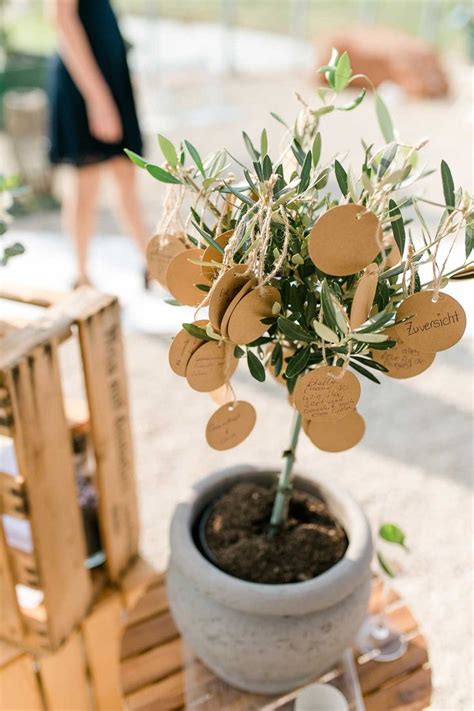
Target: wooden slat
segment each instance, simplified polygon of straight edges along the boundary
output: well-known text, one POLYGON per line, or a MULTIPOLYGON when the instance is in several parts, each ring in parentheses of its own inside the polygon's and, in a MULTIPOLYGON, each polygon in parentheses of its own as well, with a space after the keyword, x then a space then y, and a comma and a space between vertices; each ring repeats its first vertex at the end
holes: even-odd
POLYGON ((2 338, 2 347, 0 353, 0 371, 7 371, 17 365, 22 358, 38 347, 51 340, 61 341, 70 331, 73 324, 80 318, 85 318, 114 301, 114 297, 102 294, 89 287, 83 287, 69 293, 61 302, 46 310, 45 314, 23 328, 9 334, 2 338))
POLYGON ((366 707, 366 711, 421 711, 429 706, 431 694, 431 670, 422 668, 412 674, 408 675, 403 679, 396 679, 392 685, 367 696, 364 699, 366 707))
POLYGON ((139 555, 133 562, 120 581, 120 589, 125 607, 129 610, 133 610, 147 589, 155 585, 161 584, 164 580, 164 574, 159 572, 146 560, 139 555))
POLYGON ((42 711, 43 707, 40 690, 34 668, 34 660, 30 655, 26 654, 11 662, 0 670, 0 700, 2 711, 42 711))
POLYGON ((162 613, 168 609, 168 602, 165 585, 159 585, 152 588, 146 592, 129 614, 127 620, 128 625, 132 625, 162 613))
POLYGON ((121 672, 122 688, 125 693, 130 693, 146 685, 159 680, 181 669, 183 665, 183 655, 181 638, 179 638, 154 648, 149 651, 126 660, 121 665, 121 672))
POLYGON ((43 651, 51 647, 49 634, 47 613, 43 604, 40 604, 35 607, 30 609, 22 609, 22 617, 25 628, 25 639, 22 643, 26 648, 43 651))
POLYGON ((12 641, 19 642, 23 638, 24 632, 24 627, 18 607, 12 571, 4 535, 3 526, 0 521, 0 606, 1 610, 0 619, 0 636, 12 641))
POLYGON ((69 294, 69 292, 32 288, 25 285, 11 284, 2 284, 0 291, 0 298, 41 307, 48 307, 54 304, 62 302, 69 294))
POLYGON ((34 555, 9 547, 9 557, 11 562, 12 572, 15 582, 15 583, 38 589, 40 585, 37 564, 34 555))
POLYGON ((14 370, 6 372, 6 380, 11 397, 15 424, 15 445, 20 474, 24 478, 30 507, 30 517, 35 554, 39 569, 40 581, 48 614, 50 642, 53 648, 60 644, 84 615, 91 599, 92 590, 89 573, 84 569, 85 545, 82 523, 76 496, 75 476, 71 454, 69 431, 64 412, 56 346, 53 342, 50 346, 36 348, 32 357, 24 358, 14 370))
POLYGON ((8 663, 22 655, 22 650, 18 648, 18 647, 4 641, 0 640, 0 668, 4 666, 8 663))
POLYGON ((296 698, 300 690, 296 689, 282 695, 265 695, 241 692, 217 677, 203 664, 196 659, 192 659, 192 652, 185 650, 185 655, 191 658, 186 663, 185 680, 186 707, 191 711, 216 711, 222 709, 229 711, 273 711, 284 708, 296 698))
POLYGON ((168 612, 160 615, 127 628, 124 633, 122 641, 121 658, 123 659, 164 643, 170 641, 179 634, 171 614, 168 612))
POLYGON ((407 651, 400 659, 390 662, 379 663, 375 660, 371 660, 357 667, 362 692, 364 695, 376 690, 394 678, 415 670, 423 666, 428 660, 426 645, 424 638, 420 635, 418 635, 409 641, 407 651))
POLYGON ((90 690, 86 671, 86 667, 81 638, 79 632, 74 632, 64 645, 54 653, 42 656, 40 660, 40 676, 47 706, 51 710, 70 709, 76 711, 90 711, 92 707, 90 690))
POLYGON ((164 680, 147 686, 126 696, 127 708, 130 711, 168 711, 179 708, 184 704, 184 676, 183 672, 178 672, 164 680))
POLYGON ((98 603, 92 612, 84 621, 82 625, 82 631, 86 653, 92 680, 93 694, 97 711, 109 711, 122 709, 122 699, 119 670, 120 646, 122 631, 122 604, 118 593, 111 593, 98 603))
POLYGON ((389 610, 385 613, 391 621, 395 629, 404 634, 411 632, 417 628, 417 623, 413 615, 407 606, 403 604, 395 608, 389 610))
POLYGON ((106 556, 106 564, 111 580, 117 580, 138 551, 138 517, 128 399, 120 324, 119 302, 114 301, 105 308, 87 319, 78 320, 80 342, 91 421, 91 428, 97 468, 96 478, 99 492, 99 519, 106 556))
POLYGON ((28 514, 28 508, 26 492, 24 481, 21 477, 14 477, 0 472, 0 512, 20 518, 26 518, 28 514))
MULTIPOLYGON (((2 376, 0 372, 0 435, 13 436, 13 415, 10 397, 8 390, 4 385, 2 376)), ((5 339, 2 342, 2 350, 4 349, 5 339)))

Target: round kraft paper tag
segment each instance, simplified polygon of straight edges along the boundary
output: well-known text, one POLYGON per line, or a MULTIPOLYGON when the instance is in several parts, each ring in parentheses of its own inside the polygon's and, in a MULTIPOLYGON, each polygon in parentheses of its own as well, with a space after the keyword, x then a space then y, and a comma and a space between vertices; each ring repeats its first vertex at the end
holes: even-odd
POLYGON ((208 341, 191 355, 186 370, 186 377, 191 388, 200 392, 211 392, 217 389, 226 383, 234 373, 238 364, 238 360, 233 356, 234 345, 215 341, 208 341))
MULTIPOLYGON (((186 368, 192 354, 200 347, 204 345, 205 341, 190 334, 183 328, 174 338, 170 346, 168 357, 171 369, 178 375, 184 377, 186 373, 186 368)), ((208 323, 208 320, 198 320, 192 324, 205 329, 208 323)))
POLYGON ((182 304, 192 306, 198 306, 205 299, 206 293, 195 285, 206 283, 201 273, 201 269, 200 264, 195 262, 201 260, 203 252, 201 249, 188 249, 175 256, 169 263, 166 273, 166 282, 168 290, 176 300, 182 304))
POLYGON ((213 286, 210 297, 209 304, 209 320, 214 330, 220 331, 221 323, 227 308, 234 298, 248 281, 253 278, 251 274, 246 274, 248 267, 244 264, 240 264, 232 267, 222 274, 220 276, 213 286))
POLYGON ((304 417, 310 420, 338 420, 349 414, 355 408, 360 397, 361 388, 358 379, 351 373, 336 366, 321 366, 311 371, 298 380, 294 393, 294 402, 297 409, 304 417))
POLYGON ((257 282, 256 278, 252 277, 244 285, 232 300, 228 306, 221 321, 221 333, 223 337, 227 338, 229 337, 228 330, 229 321, 232 314, 234 310, 237 305, 246 294, 254 287, 257 282))
POLYGON ((389 349, 380 350, 376 349, 372 349, 372 358, 387 369, 386 375, 396 379, 407 379, 419 375, 430 367, 435 358, 435 353, 427 353, 415 350, 402 341, 399 336, 396 327, 392 327, 384 329, 384 334, 388 336, 390 340, 396 341, 396 345, 389 349))
POLYGON ((463 336, 466 326, 466 316, 463 308, 454 298, 445 293, 439 293, 437 301, 433 301, 434 293, 431 289, 415 293, 403 301, 398 308, 396 320, 408 319, 402 323, 398 323, 396 327, 399 338, 411 348, 423 352, 433 353, 445 350, 456 344, 463 336))
POLYGON ((147 266, 149 274, 152 278, 159 282, 163 288, 167 289, 166 278, 166 272, 170 262, 176 255, 186 250, 186 247, 180 235, 174 235, 166 236, 158 234, 152 237, 147 244, 146 253, 147 266))
POLYGON ((339 452, 347 450, 355 446, 363 437, 365 430, 365 421, 355 409, 343 418, 333 422, 327 420, 323 421, 317 421, 311 420, 306 425, 306 433, 315 446, 324 451, 331 452, 339 452))
POLYGON ((209 420, 206 429, 206 438, 209 445, 216 450, 226 450, 236 446, 245 440, 252 431, 255 425, 256 419, 256 412, 252 405, 244 401, 236 401, 234 402, 225 404, 214 413, 209 420))
POLYGON ((230 316, 228 324, 228 334, 229 338, 233 343, 244 345, 252 342, 262 336, 270 327, 266 324, 262 323, 262 319, 270 318, 273 314, 272 310, 275 303, 281 304, 281 297, 279 292, 275 287, 269 286, 256 287, 249 293, 240 300, 230 316))
POLYGON ((382 244, 382 234, 380 222, 375 214, 359 205, 349 204, 334 207, 322 215, 316 222, 311 232, 308 244, 309 255, 317 268, 327 274, 337 276, 346 276, 361 271, 372 262, 381 250, 382 244))

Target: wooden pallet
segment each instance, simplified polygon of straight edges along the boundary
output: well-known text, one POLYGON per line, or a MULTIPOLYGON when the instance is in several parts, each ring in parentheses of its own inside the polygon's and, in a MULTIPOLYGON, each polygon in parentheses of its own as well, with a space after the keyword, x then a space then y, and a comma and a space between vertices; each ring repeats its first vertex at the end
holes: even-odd
POLYGON ((56 649, 83 618, 92 603, 95 582, 84 564, 86 549, 82 519, 78 503, 69 428, 66 415, 59 366, 59 348, 64 339, 78 337, 96 466, 99 524, 106 561, 107 579, 116 582, 138 549, 138 520, 126 381, 121 334, 119 305, 116 298, 86 287, 66 294, 19 290, 0 290, 0 298, 12 299, 43 307, 45 311, 38 319, 22 326, 2 327, 0 345, 0 433, 13 439, 19 473, 16 478, 0 476, 1 513, 30 521, 33 550, 28 555, 7 544, 0 524, 0 574, 3 614, 0 618, 0 637, 32 649, 56 649), (43 603, 30 611, 18 606, 16 590, 18 583, 43 591, 43 603))
MULTIPOLYGON (((239 692, 217 678, 184 647, 168 610, 163 586, 159 582, 149 589, 128 619, 121 650, 121 679, 127 710, 132 711, 166 711, 184 708, 195 711, 267 711, 282 708, 289 709, 298 691, 277 698, 239 692)), ((356 656, 355 662, 367 711, 417 711, 429 707, 431 694, 431 675, 425 641, 411 612, 395 592, 391 592, 386 611, 391 620, 404 634, 408 641, 408 650, 400 660, 384 663, 356 656)), ((375 579, 370 604, 370 612, 380 612, 381 600, 381 582, 375 579)), ((343 686, 337 670, 324 678, 331 678, 331 683, 343 686)))
MULTIPOLYGON (((91 613, 56 652, 38 657, 10 645, 0 643, 0 697, 3 711, 18 709, 50 711, 121 711, 167 711, 187 709, 193 711, 268 711, 291 708, 291 701, 297 692, 279 697, 272 697, 241 693, 218 679, 192 656, 192 652, 183 644, 169 611, 163 577, 139 557, 122 580, 119 587, 105 591, 91 613)), ((393 622, 403 631, 409 643, 407 653, 398 661, 381 664, 371 660, 356 657, 356 665, 367 711, 417 711, 429 707, 431 692, 431 674, 425 642, 408 607, 392 591, 386 610, 393 622)), ((380 611, 381 591, 380 582, 375 580, 370 604, 371 612, 380 611)), ((341 680, 337 671, 324 677, 337 685, 341 680)))

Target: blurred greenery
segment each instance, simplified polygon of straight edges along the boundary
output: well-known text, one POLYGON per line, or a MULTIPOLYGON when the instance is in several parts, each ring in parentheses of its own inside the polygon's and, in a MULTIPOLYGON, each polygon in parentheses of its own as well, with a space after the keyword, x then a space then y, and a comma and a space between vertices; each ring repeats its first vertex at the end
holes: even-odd
MULTIPOLYGON (((456 9, 465 8, 464 14, 469 14, 470 3, 464 0, 179 0, 111 0, 114 7, 122 14, 128 13, 189 22, 218 22, 225 17, 234 24, 244 27, 282 33, 297 33, 305 39, 311 39, 328 29, 353 23, 359 20, 374 21, 391 25, 415 34, 427 32, 438 45, 444 47, 453 45, 459 37, 459 26, 446 20, 456 9)), ((43 13, 43 0, 4 0, 3 23, 8 33, 8 47, 17 50, 42 54, 50 52, 54 45, 54 33, 43 13)))
POLYGON ((311 39, 328 29, 346 25, 359 21, 373 21, 390 25, 414 34, 420 34, 423 27, 431 35, 434 42, 442 47, 454 44, 459 39, 459 28, 446 20, 447 15, 462 7, 466 14, 472 14, 472 6, 469 0, 203 0, 115 0, 114 5, 122 11, 174 19, 190 22, 196 21, 215 22, 225 17, 238 26, 274 32, 287 33, 297 32, 306 39, 311 39))

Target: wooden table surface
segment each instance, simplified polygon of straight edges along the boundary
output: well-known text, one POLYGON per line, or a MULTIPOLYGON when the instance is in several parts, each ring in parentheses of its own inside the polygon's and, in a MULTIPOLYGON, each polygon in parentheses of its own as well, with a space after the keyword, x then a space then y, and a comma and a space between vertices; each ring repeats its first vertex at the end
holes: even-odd
MULTIPOLYGON (((177 709, 192 711, 272 711, 276 709, 290 709, 298 690, 281 697, 259 696, 238 691, 217 678, 186 649, 178 633, 169 610, 163 580, 158 580, 140 599, 128 617, 122 641, 121 654, 121 679, 126 708, 132 711, 167 711, 177 709)), ((426 643, 410 610, 392 589, 384 598, 385 611, 392 622, 404 635, 408 643, 407 652, 399 660, 381 663, 354 652, 354 660, 365 705, 366 711, 416 711, 429 708, 431 695, 431 676, 426 643)), ((382 585, 380 580, 374 579, 369 612, 380 612, 382 603, 382 585)), ((340 670, 336 669, 323 678, 340 687, 344 681, 340 670)))

